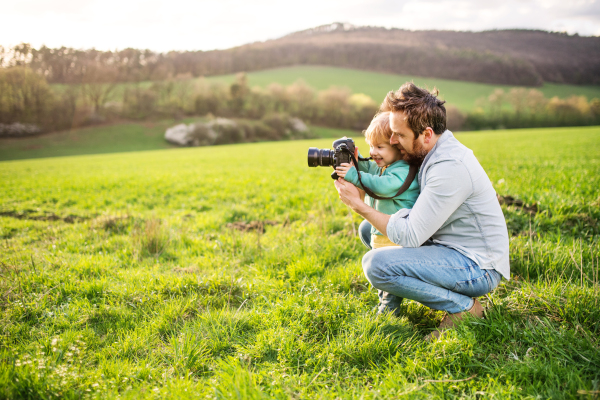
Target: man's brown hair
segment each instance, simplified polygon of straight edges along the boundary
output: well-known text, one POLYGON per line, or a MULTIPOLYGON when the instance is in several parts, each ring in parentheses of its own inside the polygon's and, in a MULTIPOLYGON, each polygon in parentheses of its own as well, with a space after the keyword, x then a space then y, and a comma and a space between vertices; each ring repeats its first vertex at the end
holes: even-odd
POLYGON ((440 135, 446 130, 446 110, 444 106, 445 101, 438 99, 438 90, 434 88, 432 92, 418 87, 412 82, 407 82, 401 86, 397 92, 390 91, 383 102, 380 108, 380 112, 390 111, 391 112, 401 111, 406 115, 408 127, 415 133, 415 140, 427 127, 431 127, 435 134, 440 135))

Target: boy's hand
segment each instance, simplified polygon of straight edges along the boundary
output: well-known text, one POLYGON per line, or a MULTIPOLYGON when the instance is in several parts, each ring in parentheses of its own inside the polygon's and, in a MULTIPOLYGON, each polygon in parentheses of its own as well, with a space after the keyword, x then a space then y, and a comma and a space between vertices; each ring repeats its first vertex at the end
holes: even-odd
POLYGON ((344 178, 348 171, 352 166, 352 164, 347 163, 343 163, 335 169, 338 176, 344 178))

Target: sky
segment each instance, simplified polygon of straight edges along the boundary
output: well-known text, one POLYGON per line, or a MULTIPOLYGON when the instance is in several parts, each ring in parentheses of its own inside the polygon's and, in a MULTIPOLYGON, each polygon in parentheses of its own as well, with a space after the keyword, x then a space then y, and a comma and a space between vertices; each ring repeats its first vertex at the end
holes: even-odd
POLYGON ((207 50, 228 48, 254 42, 277 38, 293 32, 336 22, 413 30, 424 30, 428 29, 474 31, 515 28, 536 29, 565 32, 585 36, 600 36, 600 0, 508 0, 491 2, 478 0, 307 0, 298 1, 268 0, 223 0, 215 1, 195 0, 0 0, 0 46, 11 47, 20 43, 29 43, 37 48, 43 45, 50 47, 70 47, 83 49, 116 50, 130 47, 165 52, 171 50, 207 50))

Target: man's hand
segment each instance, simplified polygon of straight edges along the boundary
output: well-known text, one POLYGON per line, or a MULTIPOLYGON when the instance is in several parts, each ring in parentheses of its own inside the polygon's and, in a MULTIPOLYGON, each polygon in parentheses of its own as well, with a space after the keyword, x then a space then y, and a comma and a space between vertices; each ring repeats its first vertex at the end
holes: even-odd
POLYGON ((365 191, 359 188, 356 189, 358 189, 361 200, 362 201, 364 202, 365 198, 365 193, 366 195, 365 191))
POLYGON ((350 168, 352 168, 353 165, 350 163, 342 163, 341 165, 336 168, 336 172, 339 177, 344 178, 350 168))
POLYGON ((360 190, 357 187, 341 178, 333 182, 343 203, 347 205, 355 212, 360 215, 368 221, 377 229, 381 232, 386 232, 390 217, 391 216, 380 212, 365 204, 361 198, 360 190))
POLYGON ((366 204, 361 200, 359 189, 357 187, 341 178, 333 182, 338 192, 339 196, 343 203, 349 206, 354 211, 358 213, 358 209, 366 204))

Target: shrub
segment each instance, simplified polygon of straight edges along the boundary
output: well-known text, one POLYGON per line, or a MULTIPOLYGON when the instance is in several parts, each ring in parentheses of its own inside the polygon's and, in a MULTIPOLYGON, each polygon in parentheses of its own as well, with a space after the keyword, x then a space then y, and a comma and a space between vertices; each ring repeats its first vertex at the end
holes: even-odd
POLYGON ((123 115, 130 118, 143 119, 147 118, 155 113, 157 105, 157 95, 153 89, 143 89, 138 85, 131 87, 127 87, 124 92, 123 99, 123 115))
POLYGON ((460 111, 456 106, 446 105, 447 129, 454 131, 458 131, 462 129, 465 124, 467 117, 465 114, 460 111))
POLYGON ((366 129, 378 109, 378 104, 368 96, 361 93, 350 95, 348 102, 350 108, 350 114, 352 117, 352 128, 361 130, 366 129))
POLYGON ((190 126, 190 133, 191 145, 196 146, 205 146, 212 145, 217 137, 217 133, 206 124, 204 123, 196 123, 191 125, 190 126))
POLYGON ((555 97, 549 99, 544 97, 543 93, 534 89, 514 88, 507 92, 499 88, 489 96, 478 100, 478 108, 468 115, 463 126, 467 129, 490 129, 513 128, 542 127, 594 125, 600 123, 600 100, 596 99, 589 101, 584 96, 572 96, 566 99, 555 97))

